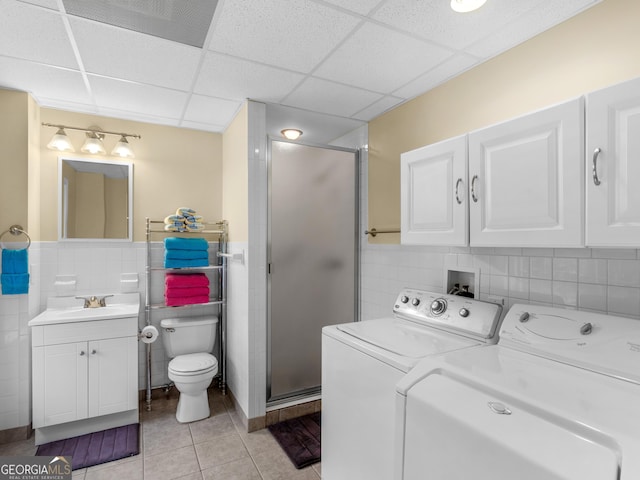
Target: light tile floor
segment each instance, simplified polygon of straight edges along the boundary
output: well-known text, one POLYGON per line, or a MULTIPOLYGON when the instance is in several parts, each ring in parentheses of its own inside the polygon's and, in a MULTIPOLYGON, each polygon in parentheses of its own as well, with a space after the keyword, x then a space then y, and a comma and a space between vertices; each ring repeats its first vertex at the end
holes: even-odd
MULTIPOLYGON (((250 434, 246 432, 228 397, 223 396, 218 389, 209 389, 211 415, 208 419, 188 424, 179 424, 174 417, 178 397, 173 391, 168 398, 161 393, 153 392, 158 398, 153 400, 151 412, 147 412, 142 404, 140 409, 141 433, 141 451, 139 455, 73 472, 73 480, 169 480, 174 479, 191 480, 318 480, 321 476, 321 463, 297 470, 266 428, 250 434)), ((23 441, 0 445, 0 456, 35 455, 34 438, 23 441)))

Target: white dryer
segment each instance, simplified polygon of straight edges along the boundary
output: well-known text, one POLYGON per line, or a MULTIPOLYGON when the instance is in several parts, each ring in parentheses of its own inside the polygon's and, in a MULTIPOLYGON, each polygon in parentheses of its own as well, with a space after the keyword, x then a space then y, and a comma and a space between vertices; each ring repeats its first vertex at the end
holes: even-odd
POLYGON ((633 480, 640 479, 640 321, 606 315, 529 305, 516 304, 508 312, 501 327, 499 344, 485 348, 454 352, 423 360, 398 384, 397 409, 398 424, 395 480, 439 479, 446 480, 633 480))
POLYGON ((502 308, 498 305, 460 296, 444 295, 406 288, 397 296, 392 317, 324 327, 322 333, 322 474, 323 480, 391 480, 393 473, 395 418, 395 384, 422 359, 431 355, 495 343, 502 308))

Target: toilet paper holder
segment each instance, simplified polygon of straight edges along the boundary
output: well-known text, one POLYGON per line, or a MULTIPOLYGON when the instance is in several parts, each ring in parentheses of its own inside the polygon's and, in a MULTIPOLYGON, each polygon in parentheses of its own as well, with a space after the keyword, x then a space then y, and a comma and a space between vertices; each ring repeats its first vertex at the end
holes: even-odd
POLYGON ((144 343, 152 343, 156 341, 158 337, 159 333, 156 327, 152 325, 146 325, 138 334, 138 340, 140 340, 144 343))

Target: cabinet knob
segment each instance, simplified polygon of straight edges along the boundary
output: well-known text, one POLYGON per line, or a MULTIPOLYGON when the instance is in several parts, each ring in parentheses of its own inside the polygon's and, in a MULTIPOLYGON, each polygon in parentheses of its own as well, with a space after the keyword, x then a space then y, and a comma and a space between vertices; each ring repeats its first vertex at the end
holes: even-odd
POLYGON ((83 356, 85 355, 85 351, 80 351, 80 354, 78 355, 83 356))
POLYGON ((97 350, 93 349, 91 353, 93 355, 95 355, 97 352, 97 350))

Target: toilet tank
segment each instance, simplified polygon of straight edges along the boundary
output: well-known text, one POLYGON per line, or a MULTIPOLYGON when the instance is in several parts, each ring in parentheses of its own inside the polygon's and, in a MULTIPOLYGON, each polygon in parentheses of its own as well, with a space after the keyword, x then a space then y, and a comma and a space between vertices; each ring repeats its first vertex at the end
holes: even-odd
POLYGON ((209 353, 212 351, 216 338, 218 319, 216 316, 203 316, 199 317, 188 317, 163 319, 160 323, 165 350, 168 356, 173 358, 179 355, 204 352, 209 353))

